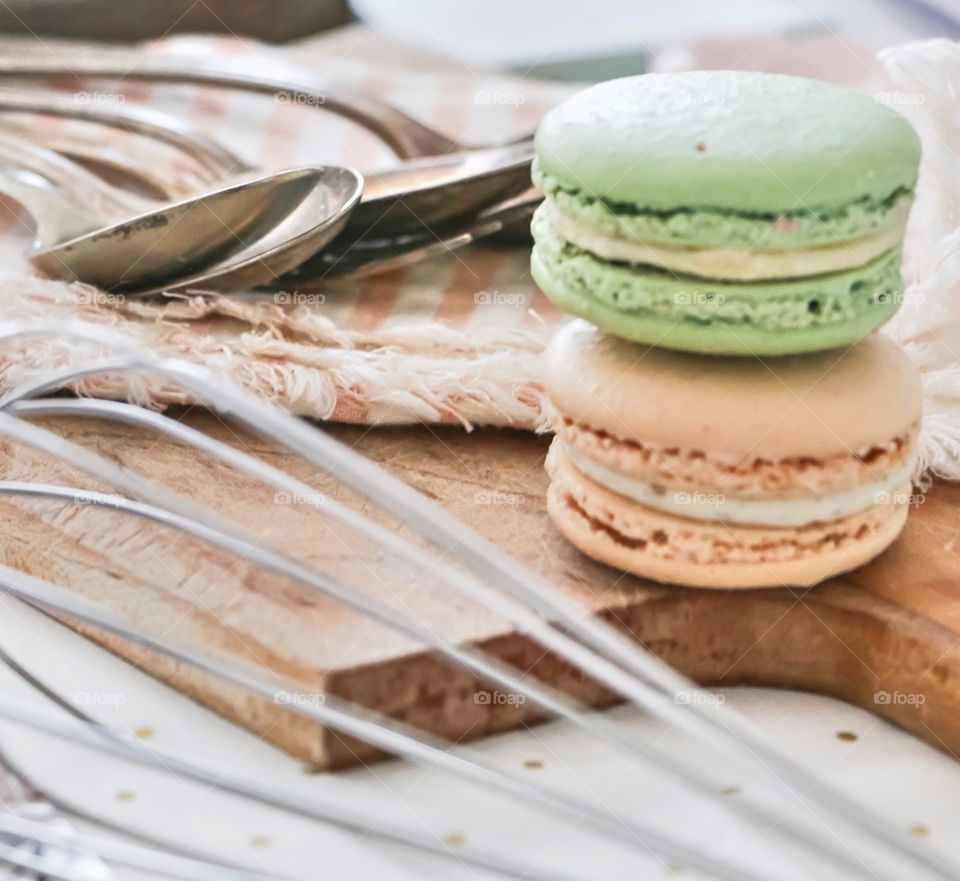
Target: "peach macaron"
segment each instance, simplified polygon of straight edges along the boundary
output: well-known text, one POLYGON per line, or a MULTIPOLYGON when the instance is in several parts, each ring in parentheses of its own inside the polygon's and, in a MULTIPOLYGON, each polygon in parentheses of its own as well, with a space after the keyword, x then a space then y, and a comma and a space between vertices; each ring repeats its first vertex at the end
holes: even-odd
POLYGON ((556 436, 547 458, 549 515, 567 538, 588 556, 629 573, 667 583, 706 588, 745 588, 810 585, 868 562, 893 542, 903 527, 909 507, 921 413, 920 379, 915 365, 895 343, 877 334, 850 348, 799 357, 718 359, 645 346, 605 335, 579 319, 564 327, 553 339, 546 354, 545 383, 554 410, 556 436))

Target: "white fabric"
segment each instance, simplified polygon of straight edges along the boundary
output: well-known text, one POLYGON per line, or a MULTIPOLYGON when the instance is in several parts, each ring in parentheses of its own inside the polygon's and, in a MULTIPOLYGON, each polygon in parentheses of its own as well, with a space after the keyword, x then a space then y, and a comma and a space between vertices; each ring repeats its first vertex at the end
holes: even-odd
MULTIPOLYGON (((597 881, 699 876, 680 862, 672 869, 603 841, 580 823, 558 820, 430 769, 392 761, 341 774, 306 775, 301 764, 36 612, 0 596, 0 642, 19 662, 103 723, 146 737, 145 743, 302 796, 358 808, 458 846, 494 848, 539 867, 597 881)), ((145 833, 151 840, 196 850, 210 857, 301 881, 494 881, 496 876, 387 847, 199 786, 0 723, 0 741, 21 766, 59 798, 145 833)), ((721 795, 712 810, 679 791, 671 779, 560 724, 535 727, 471 744, 486 760, 629 815, 688 842, 706 844, 722 853, 759 853, 768 881, 841 881, 840 876, 806 870, 803 859, 780 847, 774 833, 748 834, 727 811, 727 800, 760 791, 754 776, 650 717, 620 708, 605 715, 638 742, 655 741, 703 770, 721 795)), ((866 712, 826 698, 752 688, 721 690, 717 698, 756 723, 777 746, 820 778, 882 815, 904 838, 929 836, 929 846, 949 850, 960 839, 960 764, 866 712)), ((0 665, 0 691, 9 698, 50 706, 0 665)), ((810 817, 793 802, 790 814, 810 817)), ((814 832, 824 835, 825 827, 814 817, 814 832)))
POLYGON ((956 96, 960 90, 960 44, 945 40, 933 40, 885 50, 878 55, 892 87, 884 99, 910 119, 922 138, 923 156, 917 199, 910 219, 905 248, 905 271, 908 282, 901 310, 884 330, 905 346, 923 370, 924 419, 920 443, 920 472, 952 480, 960 479, 960 229, 956 228, 960 212, 960 109, 956 96))

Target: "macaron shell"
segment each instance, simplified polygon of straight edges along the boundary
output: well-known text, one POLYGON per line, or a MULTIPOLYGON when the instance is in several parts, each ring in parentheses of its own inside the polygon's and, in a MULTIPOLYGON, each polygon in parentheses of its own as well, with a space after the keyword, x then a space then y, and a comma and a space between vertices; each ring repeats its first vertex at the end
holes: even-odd
POLYGON ((579 319, 558 330, 545 353, 544 380, 551 402, 561 416, 628 442, 700 451, 732 461, 761 458, 774 461, 794 457, 810 459, 863 454, 916 431, 921 411, 920 379, 916 366, 896 344, 881 335, 872 335, 853 348, 785 358, 711 358, 638 345, 604 334, 579 319))
MULTIPOLYGON (((759 327, 748 324, 729 324, 638 312, 628 313, 608 305, 581 291, 574 290, 551 275, 535 250, 531 263, 533 277, 540 288, 557 307, 566 312, 586 319, 606 332, 633 342, 693 353, 737 357, 747 356, 776 357, 823 351, 854 344, 882 326, 895 314, 899 306, 898 298, 874 305, 853 319, 807 328, 759 327)), ((806 308, 807 297, 800 297, 785 310, 785 318, 806 308)))
POLYGON ((686 208, 711 208, 753 213, 838 210, 854 201, 883 201, 898 190, 913 188, 920 152, 918 136, 902 116, 866 95, 817 81, 782 75, 740 71, 700 71, 683 73, 652 74, 609 81, 581 91, 546 115, 534 141, 543 172, 554 176, 566 187, 625 206, 658 211, 686 208))
POLYGON ((886 549, 897 538, 907 518, 909 485, 884 503, 847 518, 801 528, 772 528, 733 526, 689 520, 655 511, 627 500, 586 478, 567 461, 560 448, 553 446, 547 461, 551 479, 547 495, 548 514, 566 538, 588 556, 628 573, 662 582, 700 588, 735 589, 785 586, 806 587, 865 564, 886 549))

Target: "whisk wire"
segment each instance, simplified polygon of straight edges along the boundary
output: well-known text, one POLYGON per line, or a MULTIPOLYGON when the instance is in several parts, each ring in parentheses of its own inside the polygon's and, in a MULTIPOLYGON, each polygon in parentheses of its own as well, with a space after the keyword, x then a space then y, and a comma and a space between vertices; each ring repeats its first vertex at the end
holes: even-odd
MULTIPOLYGON (((0 431, 35 445, 12 412, 29 412, 27 398, 101 372, 151 372, 178 381, 202 402, 256 434, 282 444, 389 513, 407 522, 417 534, 443 552, 452 552, 473 577, 457 573, 433 557, 428 564, 432 574, 496 612, 540 643, 629 701, 659 715, 741 762, 745 760, 760 768, 768 780, 818 808, 856 833, 869 835, 874 846, 909 859, 934 878, 954 878, 953 869, 913 843, 902 841, 887 824, 842 794, 815 781, 810 773, 774 748, 754 728, 729 711, 705 701, 677 700, 696 688, 693 683, 539 578, 410 488, 327 435, 284 412, 240 392, 204 368, 185 362, 144 356, 114 334, 85 326, 0 324, 0 341, 56 331, 124 355, 53 373, 23 384, 0 398, 0 431), (492 588, 490 584, 502 586, 506 594, 492 588)), ((55 434, 40 444, 55 454, 133 494, 189 516, 196 511, 175 498, 160 497, 148 483, 115 466, 107 477, 102 460, 84 450, 81 457, 55 434)), ((847 846, 830 839, 817 843, 850 868, 859 868, 847 846)), ((234 529, 214 522, 223 535, 244 542, 234 529)), ((308 570, 292 576, 316 584, 318 575, 308 570)), ((473 654, 455 659, 480 672, 473 654)), ((352 525, 365 529, 366 520, 345 515, 352 525)), ((790 824, 792 834, 809 841, 809 836, 790 824)), ((299 564, 285 560, 287 575, 299 564)), ((33 412, 40 413, 50 404, 40 404, 33 412)), ((559 707, 561 716, 568 717, 568 708, 559 707)), ((498 667, 489 672, 502 676, 504 671, 498 667)), ((209 524, 205 511, 201 524, 209 524)))

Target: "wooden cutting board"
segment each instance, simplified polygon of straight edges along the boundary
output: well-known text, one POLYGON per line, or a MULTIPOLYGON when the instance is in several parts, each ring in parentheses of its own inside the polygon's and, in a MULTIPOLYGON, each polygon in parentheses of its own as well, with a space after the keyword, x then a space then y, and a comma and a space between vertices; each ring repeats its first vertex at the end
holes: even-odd
MULTIPOLYGON (((633 632, 648 647, 703 684, 756 684, 822 692, 874 711, 952 754, 960 750, 960 486, 937 485, 913 512, 903 537, 880 560, 856 573, 809 590, 703 591, 660 586, 623 576, 582 556, 559 536, 544 512, 546 440, 522 433, 431 428, 376 429, 334 425, 331 432, 408 482, 593 610, 633 632)), ((0 501, 3 563, 63 584, 169 637, 185 640, 282 672, 311 690, 318 687, 453 739, 475 738, 534 720, 531 711, 508 696, 492 694, 471 676, 424 652, 421 647, 301 587, 160 527, 100 509, 23 499, 0 501)), ((331 526, 328 521, 184 446, 147 432, 95 421, 46 420, 41 424, 235 518, 266 542, 308 559, 371 595, 401 604, 452 639, 475 643, 595 705, 608 704, 612 696, 484 611, 401 568, 368 543, 331 526)), ((107 647, 317 768, 339 768, 376 757, 378 753, 271 704, 101 634, 89 634, 107 647)), ((358 506, 375 518, 377 511, 285 452, 233 430, 208 413, 195 410, 179 418, 299 476, 323 493, 358 506)), ((28 448, 4 440, 0 445, 4 476, 109 490, 28 448)), ((402 533, 406 527, 381 518, 402 533)))

